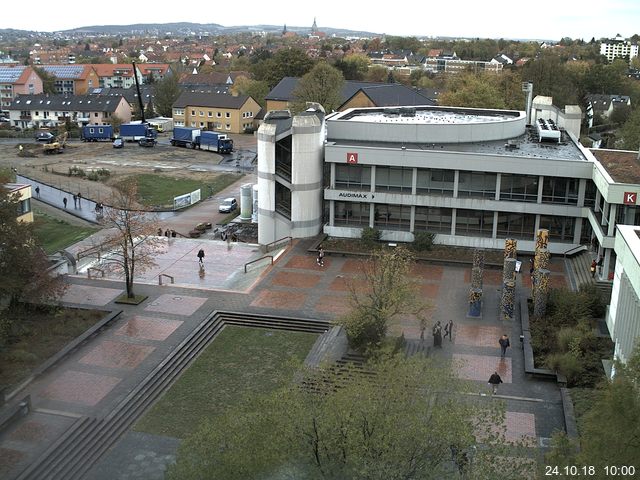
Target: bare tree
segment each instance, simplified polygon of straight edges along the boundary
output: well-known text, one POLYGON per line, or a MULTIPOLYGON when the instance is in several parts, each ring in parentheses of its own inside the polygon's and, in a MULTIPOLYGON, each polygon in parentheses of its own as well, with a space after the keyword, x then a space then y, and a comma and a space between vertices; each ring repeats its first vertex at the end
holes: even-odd
POLYGON ((105 227, 110 228, 110 232, 100 245, 100 249, 108 253, 102 258, 101 263, 105 268, 122 274, 125 278, 127 298, 134 298, 133 284, 136 273, 140 273, 156 265, 153 259, 158 252, 164 248, 163 239, 155 234, 158 228, 155 215, 150 212, 142 210, 137 201, 137 183, 131 179, 123 181, 111 197, 110 206, 105 208, 103 217, 105 227))

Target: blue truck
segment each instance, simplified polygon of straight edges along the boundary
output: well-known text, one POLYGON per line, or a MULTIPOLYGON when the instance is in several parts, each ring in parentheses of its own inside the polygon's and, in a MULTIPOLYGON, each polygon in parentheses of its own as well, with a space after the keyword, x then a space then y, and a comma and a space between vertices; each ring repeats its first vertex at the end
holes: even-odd
POLYGON ((205 131, 201 133, 199 141, 199 148, 203 150, 215 151, 215 152, 224 154, 233 152, 233 140, 229 138, 226 134, 221 134, 217 132, 205 131))
POLYGON ((120 137, 125 141, 138 141, 145 138, 157 138, 157 131, 153 128, 147 123, 129 123, 120 125, 120 137))
POLYGON ((201 131, 199 128, 185 127, 178 127, 174 126, 173 135, 170 141, 172 146, 177 146, 195 149, 199 146, 199 142, 201 131))
POLYGON ((110 125, 87 125, 82 127, 81 136, 82 141, 86 142, 107 141, 112 141, 115 137, 114 138, 113 127, 110 125))

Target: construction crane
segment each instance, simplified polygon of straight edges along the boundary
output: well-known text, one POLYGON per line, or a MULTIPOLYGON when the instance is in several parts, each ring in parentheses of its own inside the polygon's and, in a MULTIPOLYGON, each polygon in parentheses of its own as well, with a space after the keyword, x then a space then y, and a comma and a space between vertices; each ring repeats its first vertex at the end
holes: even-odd
POLYGON ((64 149, 65 149, 68 136, 68 132, 65 131, 63 134, 57 136, 48 143, 43 144, 43 150, 44 154, 54 154, 54 153, 58 154, 63 153, 64 149))

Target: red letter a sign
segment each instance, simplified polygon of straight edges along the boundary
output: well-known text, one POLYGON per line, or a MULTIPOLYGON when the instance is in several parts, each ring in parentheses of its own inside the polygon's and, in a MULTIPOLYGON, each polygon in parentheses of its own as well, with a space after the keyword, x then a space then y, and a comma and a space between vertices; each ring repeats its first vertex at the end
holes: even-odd
POLYGON ((350 164, 357 164, 358 162, 358 153, 347 153, 347 163, 350 164))

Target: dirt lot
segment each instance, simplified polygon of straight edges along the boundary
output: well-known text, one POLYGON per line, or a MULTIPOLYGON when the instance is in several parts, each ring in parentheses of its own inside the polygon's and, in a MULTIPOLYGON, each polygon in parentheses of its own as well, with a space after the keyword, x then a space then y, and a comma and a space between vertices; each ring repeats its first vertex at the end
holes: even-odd
POLYGON ((165 134, 159 138, 159 144, 153 148, 143 148, 134 143, 127 143, 123 149, 113 149, 111 142, 85 143, 77 141, 69 142, 63 154, 45 155, 41 144, 31 140, 23 142, 23 156, 19 156, 19 143, 15 140, 3 140, 0 144, 0 165, 16 168, 20 173, 40 181, 71 192, 82 192, 84 197, 95 199, 107 198, 111 191, 110 186, 115 184, 125 176, 140 173, 147 173, 194 178, 202 178, 203 174, 214 175, 218 172, 236 171, 239 167, 245 171, 251 171, 256 149, 256 137, 249 135, 233 136, 236 150, 231 156, 222 156, 211 152, 186 149, 168 146, 169 136, 165 134), (111 176, 104 182, 92 181, 74 176, 69 176, 69 170, 73 167, 81 168, 86 174, 99 169, 108 169, 111 176))

